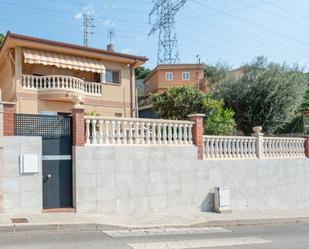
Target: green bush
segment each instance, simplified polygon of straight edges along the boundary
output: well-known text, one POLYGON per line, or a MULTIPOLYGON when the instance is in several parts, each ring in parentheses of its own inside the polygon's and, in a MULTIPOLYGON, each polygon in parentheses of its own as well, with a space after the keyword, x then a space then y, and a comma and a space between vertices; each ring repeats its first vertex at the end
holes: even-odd
POLYGON ((301 105, 308 86, 308 78, 298 66, 290 67, 284 64, 280 65, 275 63, 270 63, 263 57, 258 57, 255 61, 244 66, 240 75, 234 75, 230 74, 219 86, 222 98, 224 98, 226 106, 234 110, 236 114, 235 118, 238 128, 248 135, 252 133, 252 127, 257 126, 263 126, 263 131, 267 134, 273 134, 283 127, 297 115, 301 105))
POLYGON ((227 135, 233 133, 235 126, 235 122, 233 118, 234 114, 234 111, 230 109, 224 109, 224 101, 221 99, 214 99, 210 93, 204 93, 195 88, 187 86, 183 86, 179 87, 173 87, 162 93, 152 95, 153 105, 157 117, 164 119, 183 120, 188 119, 188 115, 196 113, 201 113, 205 114, 204 130, 206 134, 217 135, 227 135))

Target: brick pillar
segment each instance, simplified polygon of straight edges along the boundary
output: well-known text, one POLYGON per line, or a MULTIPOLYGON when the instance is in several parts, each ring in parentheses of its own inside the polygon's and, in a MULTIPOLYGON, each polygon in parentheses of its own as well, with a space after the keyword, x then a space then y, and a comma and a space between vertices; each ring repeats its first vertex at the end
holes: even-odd
POLYGON ((305 139, 306 139, 305 142, 305 154, 308 159, 309 157, 309 136, 306 136, 305 139))
POLYGON ((3 135, 6 136, 14 136, 14 103, 11 103, 3 102, 3 135))
POLYGON ((84 108, 80 107, 73 107, 72 112, 72 128, 73 142, 73 146, 84 146, 85 142, 85 137, 84 118, 84 108))
POLYGON ((188 116, 192 122, 194 122, 192 133, 193 139, 193 143, 197 146, 198 160, 203 160, 203 136, 204 132, 203 121, 203 117, 206 115, 204 114, 192 114, 188 116))

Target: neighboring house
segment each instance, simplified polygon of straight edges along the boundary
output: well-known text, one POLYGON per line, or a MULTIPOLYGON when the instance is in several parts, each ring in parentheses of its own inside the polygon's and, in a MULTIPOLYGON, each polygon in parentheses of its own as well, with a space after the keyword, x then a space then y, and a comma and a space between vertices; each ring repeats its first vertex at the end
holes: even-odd
POLYGON ((136 89, 139 93, 143 94, 144 90, 144 86, 143 79, 136 79, 136 89))
POLYGON ((204 68, 204 64, 163 64, 157 66, 144 80, 144 94, 147 95, 150 93, 154 93, 161 92, 171 87, 180 86, 186 85, 199 88, 199 89, 203 90, 205 89, 204 68))
POLYGON ((112 116, 135 117, 136 101, 134 69, 148 61, 146 57, 135 56, 111 51, 98 49, 43 39, 11 33, 9 32, 6 36, 0 51, 0 87, 2 90, 2 97, 3 101, 15 102, 15 113, 22 113, 34 114, 47 113, 71 113, 72 106, 77 102, 84 104, 86 112, 94 112, 101 115, 108 116, 112 116))
POLYGON ((183 86, 185 85, 195 87, 203 91, 207 91, 206 85, 206 81, 204 77, 204 64, 163 64, 157 66, 144 80, 144 96, 139 99, 139 117, 148 118, 156 118, 155 113, 152 107, 151 100, 148 96, 152 93, 159 93, 166 90, 171 87, 179 86, 183 86))

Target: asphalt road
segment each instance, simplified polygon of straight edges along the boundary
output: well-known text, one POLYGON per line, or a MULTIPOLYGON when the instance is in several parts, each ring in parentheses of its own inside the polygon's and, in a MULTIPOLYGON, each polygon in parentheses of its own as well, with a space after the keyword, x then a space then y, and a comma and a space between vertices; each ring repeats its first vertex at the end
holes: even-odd
POLYGON ((230 249, 309 249, 309 224, 282 224, 280 225, 246 226, 230 227, 208 228, 153 229, 143 230, 112 230, 92 232, 33 232, 0 233, 0 249, 4 248, 9 249, 29 249, 85 249, 89 248, 112 249, 179 249, 203 248, 230 249))

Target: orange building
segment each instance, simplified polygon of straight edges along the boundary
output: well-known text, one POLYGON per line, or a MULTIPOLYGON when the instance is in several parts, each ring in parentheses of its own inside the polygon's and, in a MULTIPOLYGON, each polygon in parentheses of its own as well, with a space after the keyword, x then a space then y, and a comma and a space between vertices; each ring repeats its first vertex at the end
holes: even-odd
POLYGON ((198 88, 205 91, 206 86, 204 76, 204 64, 163 64, 157 66, 144 80, 144 94, 147 95, 150 93, 155 93, 163 91, 171 87, 180 86, 186 85, 198 88))

